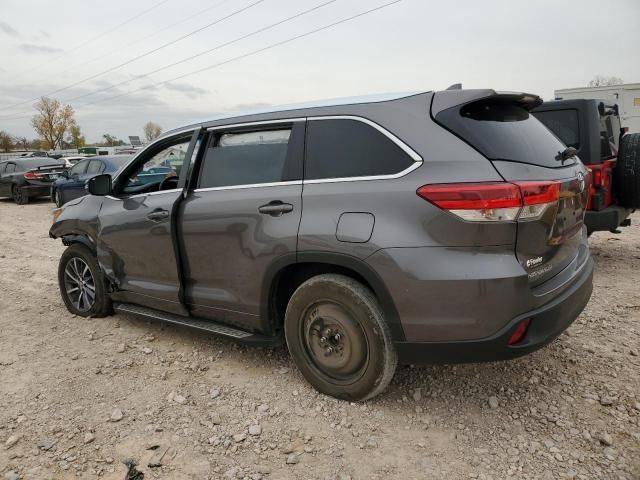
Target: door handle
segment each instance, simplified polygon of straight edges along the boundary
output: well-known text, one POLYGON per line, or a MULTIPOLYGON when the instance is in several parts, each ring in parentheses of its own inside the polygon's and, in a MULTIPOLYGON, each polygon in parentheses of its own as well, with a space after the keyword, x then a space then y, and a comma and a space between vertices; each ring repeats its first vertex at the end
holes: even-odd
POLYGON ((281 216, 283 214, 293 211, 293 204, 284 203, 281 201, 273 201, 268 204, 259 207, 258 210, 261 214, 266 214, 275 217, 281 216))
POLYGON ((147 219, 151 220, 152 221, 161 221, 169 217, 169 211, 165 210, 157 209, 159 210, 155 210, 147 215, 147 219))

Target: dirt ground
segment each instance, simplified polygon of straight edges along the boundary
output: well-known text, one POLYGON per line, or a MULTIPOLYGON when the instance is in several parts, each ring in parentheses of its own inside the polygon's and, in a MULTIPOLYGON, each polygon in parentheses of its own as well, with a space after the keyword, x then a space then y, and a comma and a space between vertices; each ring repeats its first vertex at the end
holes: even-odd
POLYGON ((301 377, 284 349, 245 348, 217 338, 124 315, 89 320, 68 314, 60 298, 55 274, 63 245, 47 237, 53 205, 43 200, 22 207, 0 199, 0 474, 4 480, 69 478, 140 479, 133 472, 127 477, 125 462, 134 461, 146 479, 447 479, 540 479, 570 478, 640 479, 640 225, 627 228, 620 235, 597 233, 591 242, 596 265, 595 290, 589 306, 568 331, 548 347, 528 357, 505 363, 399 368, 390 387, 378 398, 363 404, 343 402, 316 393, 301 377))

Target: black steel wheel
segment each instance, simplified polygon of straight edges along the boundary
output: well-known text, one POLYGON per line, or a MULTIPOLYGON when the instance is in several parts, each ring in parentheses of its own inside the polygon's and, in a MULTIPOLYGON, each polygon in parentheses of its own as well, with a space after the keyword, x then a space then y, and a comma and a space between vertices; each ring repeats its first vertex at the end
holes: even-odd
POLYGON ((290 353, 305 378, 320 392, 350 401, 362 401, 373 397, 382 391, 392 379, 397 363, 397 356, 393 346, 390 332, 373 293, 366 287, 352 278, 335 274, 324 274, 309 279, 296 290, 289 301, 285 317, 285 334, 290 353))
POLYGON ((104 278, 93 252, 83 245, 79 244, 73 244, 65 250, 61 258, 58 271, 59 286, 62 298, 67 308, 70 312, 80 316, 92 316, 99 317, 109 315, 112 311, 112 307, 104 278))

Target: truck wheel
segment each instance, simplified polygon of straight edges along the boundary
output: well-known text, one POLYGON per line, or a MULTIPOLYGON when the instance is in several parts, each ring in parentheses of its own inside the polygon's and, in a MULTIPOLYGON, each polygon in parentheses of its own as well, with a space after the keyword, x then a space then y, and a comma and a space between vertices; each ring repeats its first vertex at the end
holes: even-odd
POLYGON ((29 201, 29 197, 27 193, 20 186, 14 185, 12 189, 12 195, 15 203, 19 205, 24 205, 28 203, 29 201))
POLYGON ((68 310, 73 314, 85 317, 103 317, 112 314, 112 303, 107 291, 107 287, 105 279, 94 255, 86 246, 78 244, 73 244, 64 251, 60 260, 58 272, 59 286, 62 298, 68 310))
POLYGON ((640 208, 640 134, 628 134, 621 137, 619 153, 614 172, 614 180, 615 190, 619 204, 624 207, 634 209, 640 208))
POLYGON ((293 294, 286 309, 285 320, 285 335, 290 353, 304 377, 320 392, 342 399, 353 401, 363 401, 378 395, 391 381, 397 365, 397 354, 393 345, 389 328, 385 322, 377 300, 368 288, 351 278, 336 274, 322 274, 307 280, 293 294))

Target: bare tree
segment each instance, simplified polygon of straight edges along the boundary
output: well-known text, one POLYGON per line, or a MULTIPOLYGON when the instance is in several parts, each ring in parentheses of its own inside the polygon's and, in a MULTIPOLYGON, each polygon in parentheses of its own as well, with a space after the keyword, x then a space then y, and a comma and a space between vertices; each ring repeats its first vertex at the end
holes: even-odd
POLYGON ((14 137, 7 132, 2 130, 0 130, 0 147, 4 152, 8 152, 14 148, 14 137))
POLYGON ((159 137, 162 133, 162 128, 159 124, 150 121, 150 122, 146 123, 143 128, 145 136, 147 141, 152 141, 159 137))
POLYGON ((617 77, 613 76, 607 77, 601 75, 597 75, 588 83, 588 87, 596 87, 607 86, 620 85, 624 83, 622 78, 617 77))
POLYGON ((17 144, 24 150, 28 150, 30 144, 29 140, 25 137, 24 136, 22 137, 17 137, 16 140, 17 144))
POLYGON ((71 126, 75 124, 73 108, 69 105, 62 105, 58 100, 43 97, 33 106, 39 113, 33 117, 31 122, 34 129, 44 140, 48 148, 54 149, 61 147, 66 133, 71 126))

